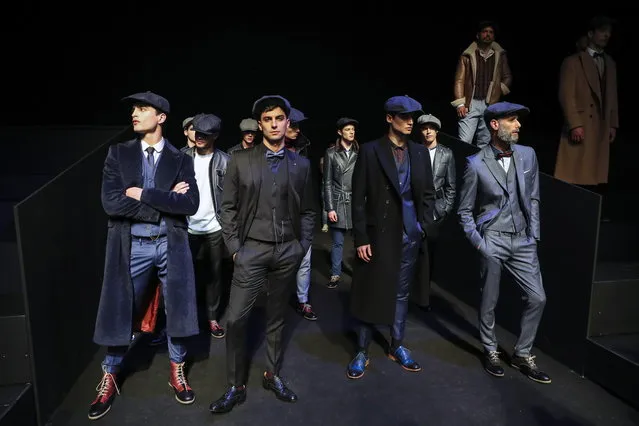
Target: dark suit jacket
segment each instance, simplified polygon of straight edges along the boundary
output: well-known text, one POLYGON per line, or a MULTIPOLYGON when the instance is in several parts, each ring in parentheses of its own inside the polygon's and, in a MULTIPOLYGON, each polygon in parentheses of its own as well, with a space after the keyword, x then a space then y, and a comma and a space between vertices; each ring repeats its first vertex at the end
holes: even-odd
POLYGON ((198 326, 193 268, 188 241, 186 216, 195 214, 199 205, 199 192, 195 178, 192 158, 180 152, 166 140, 162 154, 158 161, 155 176, 155 188, 144 189, 140 201, 126 196, 125 192, 128 187, 143 187, 142 167, 143 155, 139 139, 135 139, 111 146, 104 164, 101 196, 103 207, 109 218, 103 286, 95 326, 94 341, 101 345, 125 346, 130 344, 134 317, 132 285, 130 275, 131 224, 135 221, 146 221, 157 222, 162 215, 167 225, 168 255, 167 296, 165 300, 167 311, 167 333, 174 337, 183 337, 198 334, 198 326), (172 192, 172 188, 180 181, 187 182, 191 187, 185 195, 172 192))
MULTIPOLYGON (((262 169, 265 162, 265 153, 266 147, 261 143, 255 147, 234 152, 228 165, 224 184, 221 215, 221 223, 224 240, 231 255, 237 252, 244 243, 253 220, 256 214, 259 192, 262 187, 262 169)), ((315 194, 311 179, 311 173, 309 160, 285 148, 285 159, 288 163, 289 178, 288 194, 289 212, 291 217, 295 235, 306 253, 312 242, 315 217, 314 200, 315 194)))
MULTIPOLYGON (((370 244, 372 251, 372 259, 368 264, 357 257, 355 265, 351 293, 351 312, 357 318, 363 321, 378 324, 391 324, 394 318, 401 262, 403 225, 402 202, 400 194, 398 173, 392 152, 391 143, 387 136, 361 145, 352 178, 352 207, 355 247, 370 244)), ((429 154, 424 146, 413 142, 408 142, 412 194, 421 228, 425 231, 433 221, 434 193, 433 180, 429 154)), ((420 256, 419 263, 426 262, 422 268, 428 268, 427 256, 420 256)), ((418 285, 428 285, 428 283, 418 283, 418 285)))

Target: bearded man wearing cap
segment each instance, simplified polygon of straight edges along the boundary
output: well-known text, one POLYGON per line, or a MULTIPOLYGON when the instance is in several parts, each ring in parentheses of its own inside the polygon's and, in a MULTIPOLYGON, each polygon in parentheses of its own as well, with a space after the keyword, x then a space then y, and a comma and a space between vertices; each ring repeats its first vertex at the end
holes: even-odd
POLYGON ((332 239, 331 256, 331 274, 328 284, 328 288, 337 288, 341 277, 344 241, 346 232, 353 229, 351 204, 352 194, 352 177, 359 150, 359 146, 355 138, 356 127, 359 123, 354 118, 342 117, 336 123, 338 138, 334 145, 328 148, 324 156, 323 167, 323 188, 324 206, 330 226, 332 239))
POLYGON ((225 251, 220 222, 223 184, 230 156, 214 146, 220 134, 222 122, 220 118, 213 114, 199 114, 194 117, 192 124, 196 143, 195 147, 188 149, 185 153, 193 158, 196 179, 200 193, 200 203, 197 212, 188 218, 189 243, 193 259, 196 284, 199 293, 203 292, 205 297, 197 297, 205 302, 198 305, 205 305, 207 329, 214 338, 222 338, 226 335, 223 327, 219 324, 222 288, 222 263, 225 251))
POLYGON ((498 102, 487 108, 485 114, 486 125, 491 129, 491 143, 476 154, 467 157, 461 190, 458 211, 459 221, 467 238, 480 255, 481 299, 479 314, 480 339, 484 349, 484 370, 496 377, 504 377, 495 329, 495 308, 498 301, 501 273, 504 268, 510 273, 522 291, 525 304, 521 319, 521 329, 510 362, 513 367, 520 370, 531 379, 540 383, 551 383, 550 377, 538 368, 531 352, 546 301, 537 252, 537 243, 540 239, 539 192, 539 170, 535 152, 531 147, 516 145, 521 127, 519 119, 529 113, 528 107, 507 102, 498 102))
POLYGON ((163 129, 170 109, 169 102, 163 97, 151 92, 143 92, 122 98, 132 104, 131 119, 136 139, 110 146, 103 170, 102 205, 109 218, 103 283, 95 327, 94 342, 107 347, 102 365, 103 375, 97 389, 97 396, 90 406, 88 416, 92 421, 101 418, 110 410, 120 386, 120 368, 143 311, 151 289, 159 280, 164 301, 170 365, 169 383, 179 404, 193 404, 195 396, 186 379, 185 360, 187 351, 184 338, 198 334, 195 284, 187 233, 187 217, 198 211, 199 195, 192 158, 179 151, 163 137, 163 129))
POLYGON ((233 146, 227 150, 227 154, 232 155, 236 151, 251 148, 254 146, 255 139, 257 135, 258 131, 258 125, 257 121, 252 118, 246 118, 241 120, 239 127, 241 132, 242 138, 241 142, 233 146))
POLYGON ((478 24, 475 40, 463 51, 458 60, 454 80, 454 100, 450 103, 456 110, 458 118, 458 138, 471 145, 476 138, 476 146, 482 148, 491 142, 490 133, 483 119, 483 114, 488 105, 492 105, 509 93, 512 83, 512 73, 509 66, 505 49, 494 40, 497 28, 495 23, 491 21, 483 21, 478 24))
POLYGON ((307 159, 285 148, 285 137, 291 109, 289 101, 277 94, 260 97, 253 105, 252 112, 263 135, 263 142, 250 149, 236 151, 231 157, 224 183, 221 219, 223 237, 235 263, 228 306, 226 344, 228 389, 220 398, 210 404, 209 410, 214 414, 228 412, 246 400, 248 378, 247 329, 249 316, 259 294, 266 293, 266 367, 262 379, 262 387, 273 392, 277 398, 286 402, 297 402, 297 396, 279 376, 283 352, 283 332, 288 302, 302 259, 311 246, 315 219, 310 163, 307 159))
MULTIPOLYGON (((434 257, 439 231, 445 219, 452 215, 456 194, 456 175, 455 162, 452 150, 437 142, 437 136, 441 126, 440 120, 432 114, 425 114, 418 117, 417 121, 420 139, 423 144, 428 150, 433 174, 433 180, 435 191, 434 223, 427 229, 428 239, 429 267, 428 276, 419 271, 419 280, 425 280, 429 284, 433 275, 434 265, 434 257)), ((430 297, 428 293, 421 296, 424 300, 430 297)))
POLYGON ((372 325, 381 324, 390 326, 391 341, 387 356, 409 372, 421 371, 421 366, 413 359, 410 352, 403 344, 409 298, 417 264, 424 262, 421 267, 428 268, 427 247, 422 243, 426 236, 425 230, 433 221, 434 194, 433 179, 429 156, 425 147, 410 140, 415 114, 423 113, 421 104, 408 96, 394 96, 387 100, 384 106, 388 128, 387 134, 380 138, 362 145, 356 161, 352 179, 352 207, 354 244, 358 252, 353 273, 351 293, 351 313, 357 322, 357 352, 347 368, 347 376, 353 380, 363 376, 369 361, 368 350, 372 337, 372 325))

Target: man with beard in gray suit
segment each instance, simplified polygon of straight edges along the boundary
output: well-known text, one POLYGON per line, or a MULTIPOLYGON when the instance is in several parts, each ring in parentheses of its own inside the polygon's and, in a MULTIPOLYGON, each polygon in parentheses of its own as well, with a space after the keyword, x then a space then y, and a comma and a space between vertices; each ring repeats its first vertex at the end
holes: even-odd
POLYGON ((507 102, 499 102, 488 107, 483 115, 491 134, 491 143, 477 153, 467 158, 463 179, 458 210, 459 221, 468 239, 480 254, 482 294, 479 315, 480 338, 485 351, 484 368, 490 375, 503 378, 505 372, 501 366, 495 329, 495 317, 494 310, 498 300, 502 268, 506 269, 524 292, 525 305, 521 320, 521 329, 510 364, 538 383, 551 383, 551 378, 537 367, 531 351, 546 301, 537 253, 537 242, 540 238, 539 197, 539 170, 535 152, 531 147, 516 145, 521 125, 518 119, 530 112, 527 107, 507 102))

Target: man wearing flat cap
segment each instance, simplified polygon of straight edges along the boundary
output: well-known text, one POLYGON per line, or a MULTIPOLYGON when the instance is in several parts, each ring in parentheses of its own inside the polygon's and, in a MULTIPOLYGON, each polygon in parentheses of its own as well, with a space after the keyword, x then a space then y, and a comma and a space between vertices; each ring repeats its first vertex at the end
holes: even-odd
POLYGON ((241 132, 242 138, 241 142, 233 146, 227 150, 227 154, 232 155, 236 151, 244 149, 252 148, 254 145, 255 139, 258 133, 258 124, 256 120, 252 118, 245 118, 241 120, 239 127, 241 132))
POLYGON ((501 275, 504 268, 510 273, 522 291, 525 304, 521 320, 521 329, 510 362, 513 367, 520 370, 531 379, 540 383, 551 383, 550 377, 538 368, 531 352, 546 301, 537 252, 537 242, 540 238, 539 193, 539 171, 535 151, 530 147, 517 145, 521 125, 519 119, 529 113, 529 109, 524 106, 507 102, 498 102, 487 108, 485 114, 486 125, 491 129, 491 143, 476 154, 467 157, 457 213, 460 223, 467 238, 480 255, 481 301, 479 312, 480 339, 484 349, 484 370, 496 377, 504 377, 495 329, 495 310, 498 300, 501 275))
POLYGON ((351 203, 352 199, 352 177, 359 150, 359 146, 355 138, 356 128, 358 121, 347 117, 338 118, 336 125, 338 137, 334 145, 326 150, 323 163, 323 188, 324 208, 327 213, 327 217, 332 237, 330 278, 327 284, 328 288, 336 288, 341 278, 344 240, 347 232, 352 230, 353 226, 351 203))
POLYGON ((263 142, 250 149, 236 151, 231 157, 224 183, 221 219, 223 236, 234 263, 234 267, 228 307, 226 344, 227 350, 227 377, 229 387, 225 393, 210 405, 209 410, 214 414, 228 412, 246 400, 248 376, 247 331, 248 319, 257 297, 261 293, 266 293, 266 367, 262 379, 263 388, 274 392, 277 398, 286 402, 297 402, 297 396, 279 376, 283 352, 283 331, 288 302, 301 261, 312 242, 315 215, 311 179, 310 163, 307 159, 285 148, 285 135, 288 127, 291 108, 289 101, 278 95, 270 95, 259 98, 254 104, 252 112, 263 135, 263 142))
POLYGON ((93 420, 101 418, 110 410, 115 397, 119 393, 118 382, 120 367, 149 297, 150 289, 160 281, 164 302, 170 369, 169 383, 179 404, 192 404, 196 398, 187 381, 185 366, 186 348, 184 338, 198 334, 195 286, 187 233, 187 216, 195 214, 199 204, 199 192, 195 178, 192 158, 179 151, 163 137, 163 130, 170 107, 166 98, 151 92, 143 92, 123 98, 132 105, 131 120, 136 139, 110 146, 104 166, 102 188, 102 203, 109 220, 103 283, 95 327, 94 342, 107 347, 106 355, 102 363, 103 375, 97 389, 98 393, 89 410, 88 417, 93 420))
POLYGON ((393 96, 384 103, 385 117, 388 127, 386 135, 361 146, 353 172, 352 183, 352 209, 354 242, 357 252, 352 281, 350 311, 356 321, 357 341, 356 354, 347 367, 347 377, 357 380, 363 376, 369 362, 368 349, 371 341, 374 324, 390 326, 391 341, 388 356, 405 370, 415 372, 421 371, 421 367, 413 358, 403 342, 411 288, 418 262, 429 262, 423 251, 426 247, 422 243, 426 236, 425 230, 433 221, 434 187, 429 155, 425 147, 410 140, 415 114, 423 114, 421 104, 408 96, 393 96))
POLYGON ((192 124, 194 117, 188 117, 183 120, 182 125, 184 135, 186 138, 186 144, 180 150, 184 152, 191 148, 195 146, 195 135, 193 130, 193 126, 192 124))
POLYGON ((196 145, 185 152, 193 158, 196 180, 198 185, 200 202, 197 212, 188 218, 189 243, 194 264, 195 279, 198 292, 198 300, 204 300, 197 305, 205 305, 207 329, 214 338, 223 338, 226 332, 218 322, 221 316, 220 303, 223 282, 222 277, 222 262, 225 255, 225 247, 222 235, 220 220, 223 184, 230 156, 216 148, 215 144, 220 134, 222 122, 220 118, 213 114, 197 114, 192 122, 196 145))
MULTIPOLYGON (((428 151, 432 169, 435 194, 434 221, 427 231, 428 237, 428 247, 429 261, 428 276, 423 275, 423 271, 419 271, 419 280, 424 280, 429 284, 433 275, 434 265, 434 255, 436 248, 439 231, 445 219, 452 215, 456 194, 456 175, 455 162, 452 150, 438 142, 437 135, 441 128, 441 121, 432 114, 425 114, 418 117, 417 121, 420 139, 423 144, 428 151)), ((423 294, 422 299, 428 298, 430 294, 423 294)))

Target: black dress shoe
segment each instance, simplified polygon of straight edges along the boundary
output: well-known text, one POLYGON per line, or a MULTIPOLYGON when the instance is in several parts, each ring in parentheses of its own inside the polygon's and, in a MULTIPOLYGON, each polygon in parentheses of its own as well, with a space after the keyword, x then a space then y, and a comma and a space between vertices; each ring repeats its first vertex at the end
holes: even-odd
POLYGON ((490 374, 496 377, 504 377, 504 370, 501 365, 501 361, 499 357, 499 352, 495 351, 486 351, 484 358, 484 369, 490 374))
POLYGON ((534 381, 539 383, 548 384, 552 382, 551 378, 547 374, 537 368, 535 361, 535 356, 527 355, 529 356, 521 356, 513 355, 511 362, 511 366, 519 370, 529 378, 534 381))
POLYGON ((277 398, 283 401, 288 402, 296 402, 298 398, 296 394, 290 389, 286 386, 279 376, 272 374, 267 373, 263 377, 263 387, 268 390, 272 390, 275 394, 277 398))
POLYGON ((246 386, 233 386, 221 397, 215 401, 210 404, 209 411, 214 414, 219 414, 226 413, 232 410, 235 406, 243 403, 246 399, 246 386))

